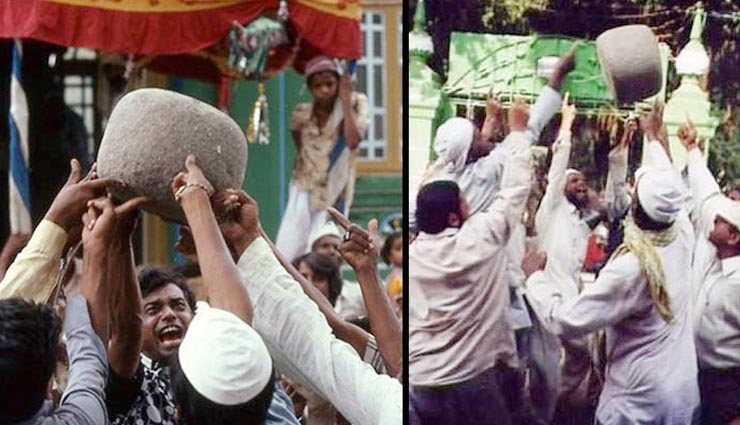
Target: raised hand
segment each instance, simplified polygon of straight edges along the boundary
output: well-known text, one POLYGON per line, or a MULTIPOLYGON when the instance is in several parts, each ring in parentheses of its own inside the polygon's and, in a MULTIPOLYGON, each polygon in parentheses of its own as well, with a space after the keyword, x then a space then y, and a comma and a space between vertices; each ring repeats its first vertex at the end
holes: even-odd
POLYGON ((493 93, 493 89, 491 87, 487 95, 485 111, 486 113, 486 117, 499 118, 502 111, 502 106, 499 97, 493 93))
POLYGON ((557 72, 562 73, 563 77, 564 76, 575 68, 575 56, 576 52, 580 45, 577 41, 571 48, 561 59, 557 67, 557 72))
POLYGON ((61 226, 68 233, 68 245, 74 245, 79 241, 81 228, 80 226, 82 214, 88 209, 87 202, 104 194, 106 187, 111 186, 122 188, 126 184, 119 180, 107 178, 98 180, 95 164, 85 178, 81 178, 81 165, 75 158, 71 162, 71 171, 67 181, 55 198, 44 218, 61 226))
POLYGON ((481 129, 481 139, 486 142, 493 141, 495 135, 502 130, 503 120, 503 110, 499 98, 492 91, 490 87, 487 97, 485 110, 486 112, 484 123, 481 129))
POLYGON ((535 272, 540 270, 544 270, 547 260, 547 255, 544 251, 536 250, 532 250, 527 252, 523 258, 521 265, 521 267, 527 278, 535 272))
POLYGON ((575 67, 575 54, 580 44, 581 43, 575 43, 572 47, 569 52, 562 57, 555 70, 549 80, 548 85, 555 90, 559 91, 563 81, 569 72, 571 72, 575 67))
POLYGON ((140 197, 133 198, 119 205, 115 206, 114 210, 117 223, 114 235, 117 238, 121 241, 131 238, 138 222, 140 215, 139 208, 153 202, 150 198, 142 196, 140 197))
POLYGON ((83 244, 93 243, 92 239, 99 240, 106 246, 117 236, 130 237, 136 222, 138 208, 151 200, 146 197, 140 197, 134 198, 120 205, 115 206, 110 196, 93 199, 87 202, 88 211, 83 215, 82 220, 84 225, 82 234, 83 244))
POLYGON ((92 199, 86 203, 87 211, 82 216, 83 227, 82 236, 82 241, 86 251, 93 246, 97 248, 107 247, 112 239, 116 224, 115 206, 109 196, 92 199))
POLYGON ((345 231, 342 241, 339 247, 339 252, 350 265, 356 270, 373 270, 377 269, 378 248, 380 244, 378 232, 378 224, 376 219, 371 219, 368 223, 368 230, 363 229, 359 225, 352 223, 340 212, 332 207, 326 210, 345 231))
POLYGON ((575 105, 569 103, 569 92, 566 92, 563 98, 561 109, 562 118, 561 119, 561 130, 566 129, 570 130, 576 117, 577 111, 575 105))
POLYGON ((640 125, 647 136, 649 140, 657 140, 663 145, 667 152, 669 152, 668 145, 667 131, 663 121, 663 114, 664 106, 661 102, 656 101, 649 113, 641 118, 640 125))
POLYGON ((196 159, 194 155, 191 154, 186 157, 185 165, 186 171, 179 172, 173 179, 171 185, 175 199, 179 202, 180 198, 186 193, 192 192, 194 190, 204 190, 209 197, 214 194, 214 189, 211 183, 205 176, 200 168, 196 163, 196 159))
POLYGON ((517 98, 512 105, 508 112, 508 120, 510 131, 525 131, 529 120, 529 109, 525 100, 520 98, 517 98))
POLYGON ((351 76, 345 72, 339 79, 339 96, 341 101, 349 104, 351 100, 351 94, 353 90, 353 86, 351 76))
POLYGON ((695 126, 693 122, 687 117, 687 121, 683 124, 681 126, 678 131, 678 137, 682 145, 688 151, 698 146, 698 134, 695 126))
POLYGON ((617 138, 619 121, 615 118, 615 123, 613 127, 612 132, 609 156, 613 157, 616 155, 620 155, 625 153, 629 146, 635 131, 637 130, 638 125, 635 119, 628 119, 624 124, 624 128, 621 133, 621 137, 617 138))
POLYGON ((231 189, 227 189, 216 194, 213 199, 213 206, 215 214, 221 230, 229 246, 240 254, 260 235, 259 207, 256 201, 252 198, 243 190, 231 189))

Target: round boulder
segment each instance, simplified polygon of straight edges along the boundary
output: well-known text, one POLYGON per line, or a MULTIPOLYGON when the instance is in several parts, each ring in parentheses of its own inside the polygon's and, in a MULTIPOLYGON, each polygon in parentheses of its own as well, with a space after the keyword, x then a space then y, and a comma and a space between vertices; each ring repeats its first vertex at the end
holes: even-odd
POLYGON ((650 28, 645 25, 625 25, 608 30, 597 37, 596 44, 599 61, 604 74, 607 86, 619 104, 630 103, 653 95, 659 92, 662 82, 662 69, 657 39, 650 28))
POLYGON ((219 110, 199 100, 171 91, 146 87, 128 93, 117 104, 110 117, 103 136, 97 159, 99 177, 120 179, 128 185, 127 189, 112 192, 116 198, 124 200, 143 195, 152 198, 155 202, 144 209, 169 221, 184 223, 185 219, 182 209, 174 199, 170 184, 173 177, 179 172, 185 170, 185 158, 194 153, 197 163, 216 190, 241 187, 246 173, 247 157, 247 144, 243 132, 233 119, 219 110))

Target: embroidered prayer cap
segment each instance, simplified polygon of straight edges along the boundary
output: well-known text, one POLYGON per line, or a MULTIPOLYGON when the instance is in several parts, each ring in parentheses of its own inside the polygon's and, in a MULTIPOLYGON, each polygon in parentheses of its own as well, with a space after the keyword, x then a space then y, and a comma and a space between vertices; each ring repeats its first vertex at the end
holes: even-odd
POLYGON ((314 249, 313 248, 314 243, 324 236, 334 236, 341 239, 343 235, 343 233, 336 224, 332 221, 327 221, 324 225, 313 233, 310 237, 308 245, 310 249, 314 249))
POLYGON ((434 149, 439 161, 451 172, 459 172, 464 168, 469 150, 473 140, 475 127, 472 122, 464 118, 458 117, 453 117, 444 122, 437 130, 434 141, 434 149))
POLYGON ((197 392, 213 402, 223 405, 231 406, 244 403, 254 398, 265 388, 272 376, 272 360, 262 339, 250 326, 230 312, 215 308, 206 308, 196 314, 179 349, 178 356, 182 371, 190 383, 197 392))
POLYGON ((740 202, 731 199, 724 196, 722 197, 722 201, 718 203, 717 215, 732 225, 737 229, 740 230, 740 202))
POLYGON ((637 170, 635 174, 636 188, 637 196, 640 204, 649 217, 657 222, 666 223, 672 223, 676 218, 681 209, 685 195, 685 191, 680 180, 678 175, 675 170, 669 167, 645 166, 637 170))
POLYGON ((306 79, 308 79, 313 75, 320 72, 329 71, 339 74, 339 69, 338 65, 335 60, 326 56, 317 56, 310 60, 307 64, 305 70, 306 79))

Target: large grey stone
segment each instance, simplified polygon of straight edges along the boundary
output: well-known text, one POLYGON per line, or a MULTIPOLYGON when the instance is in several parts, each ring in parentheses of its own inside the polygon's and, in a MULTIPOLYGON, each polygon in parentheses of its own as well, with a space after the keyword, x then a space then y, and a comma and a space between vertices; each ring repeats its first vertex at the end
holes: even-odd
POLYGON ((184 165, 187 155, 192 153, 205 175, 217 190, 229 187, 241 188, 246 171, 247 157, 247 144, 243 132, 234 120, 219 110, 201 101, 175 92, 160 89, 146 88, 130 92, 118 102, 108 121, 97 158, 99 176, 122 179, 128 186, 127 190, 113 192, 116 198, 124 200, 141 195, 149 196, 156 202, 145 209, 169 221, 184 222, 184 213, 173 197, 170 182, 176 173, 185 170, 184 165))
POLYGON ((596 38, 597 52, 601 66, 605 76, 607 86, 619 104, 637 101, 656 94, 661 89, 662 71, 657 39, 650 28, 645 25, 627 25, 607 30, 596 38))

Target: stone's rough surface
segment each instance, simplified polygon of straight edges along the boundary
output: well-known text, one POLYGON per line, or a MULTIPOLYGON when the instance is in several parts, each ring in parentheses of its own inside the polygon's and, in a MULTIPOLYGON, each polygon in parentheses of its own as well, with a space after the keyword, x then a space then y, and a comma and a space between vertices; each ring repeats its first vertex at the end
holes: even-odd
POLYGON ((145 209, 170 221, 185 222, 184 213, 173 197, 170 182, 177 172, 185 170, 185 160, 188 154, 195 154, 197 163, 216 190, 232 187, 241 188, 246 171, 247 157, 247 144, 243 132, 232 118, 215 108, 196 99, 174 92, 160 89, 146 88, 130 92, 119 101, 111 115, 104 134, 97 158, 99 176, 122 179, 128 186, 127 190, 113 192, 115 197, 124 200, 141 195, 149 196, 156 202, 145 209))
POLYGON ((627 25, 608 30, 597 37, 596 42, 599 60, 609 89, 619 104, 637 101, 658 93, 661 87, 662 75, 660 56, 657 39, 650 28, 644 25, 627 25))

